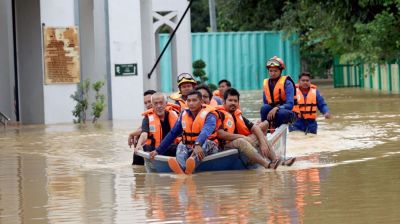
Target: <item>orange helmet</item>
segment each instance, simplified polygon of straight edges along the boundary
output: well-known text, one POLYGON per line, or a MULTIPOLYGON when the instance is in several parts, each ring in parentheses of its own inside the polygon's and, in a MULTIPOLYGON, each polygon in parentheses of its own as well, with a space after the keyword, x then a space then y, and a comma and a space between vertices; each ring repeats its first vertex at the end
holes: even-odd
POLYGON ((271 67, 277 67, 282 70, 284 70, 286 68, 284 63, 282 59, 276 56, 273 57, 267 61, 266 66, 267 69, 271 67))

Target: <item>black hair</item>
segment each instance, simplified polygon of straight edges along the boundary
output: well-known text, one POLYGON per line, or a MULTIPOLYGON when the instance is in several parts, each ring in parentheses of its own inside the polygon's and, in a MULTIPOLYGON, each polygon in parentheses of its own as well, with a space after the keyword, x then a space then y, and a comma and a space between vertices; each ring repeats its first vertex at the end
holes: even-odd
POLYGON ((196 90, 191 90, 187 95, 187 97, 191 95, 197 95, 197 97, 201 100, 202 99, 202 95, 200 91, 196 90))
POLYGON ((237 96, 239 101, 240 97, 240 93, 234 88, 228 88, 224 93, 224 99, 225 101, 228 97, 229 96, 237 96))
POLYGON ((154 90, 148 90, 144 92, 144 96, 151 95, 152 95, 157 92, 154 90))
POLYGON ((220 84, 225 82, 229 88, 230 86, 231 88, 231 82, 225 79, 223 79, 219 81, 218 84, 219 86, 220 84))
POLYGON ((200 85, 195 88, 195 90, 199 90, 201 89, 206 90, 209 95, 209 97, 210 101, 212 97, 212 93, 210 89, 207 85, 203 84, 200 85))
POLYGON ((302 72, 299 77, 300 80, 303 76, 306 76, 310 78, 311 80, 311 74, 308 72, 302 72))

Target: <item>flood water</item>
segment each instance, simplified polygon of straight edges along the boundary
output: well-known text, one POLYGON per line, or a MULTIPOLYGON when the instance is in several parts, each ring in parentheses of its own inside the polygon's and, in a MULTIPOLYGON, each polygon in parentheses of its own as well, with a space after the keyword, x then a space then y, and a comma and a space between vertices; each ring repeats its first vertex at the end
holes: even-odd
MULTIPOLYGON (((320 87, 321 91, 329 105, 334 119, 326 120, 320 117, 318 135, 295 133, 289 133, 288 154, 300 158, 291 168, 279 167, 277 171, 253 170, 245 171, 200 173, 188 177, 169 174, 146 174, 143 167, 131 166, 132 154, 127 144, 127 134, 139 124, 140 120, 104 122, 97 126, 80 127, 72 124, 10 128, 6 131, 0 131, 0 223, 189 223, 400 223, 400 96, 381 94, 358 89, 334 89, 330 87, 320 87)), ((246 117, 257 118, 261 100, 261 91, 242 92, 241 105, 246 117)))

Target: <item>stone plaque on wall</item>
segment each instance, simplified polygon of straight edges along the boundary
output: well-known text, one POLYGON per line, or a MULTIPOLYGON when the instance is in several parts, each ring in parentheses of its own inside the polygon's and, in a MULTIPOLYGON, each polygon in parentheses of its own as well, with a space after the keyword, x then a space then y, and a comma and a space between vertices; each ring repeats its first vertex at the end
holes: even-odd
POLYGON ((80 56, 78 35, 78 31, 77 27, 43 27, 44 47, 44 57, 45 79, 45 84, 57 84, 80 83, 80 56))

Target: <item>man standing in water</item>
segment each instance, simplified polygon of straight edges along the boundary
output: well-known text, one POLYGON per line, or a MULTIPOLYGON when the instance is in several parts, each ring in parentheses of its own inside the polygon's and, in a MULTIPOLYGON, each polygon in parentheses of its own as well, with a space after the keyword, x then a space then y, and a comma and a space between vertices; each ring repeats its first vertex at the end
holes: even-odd
POLYGON ((317 134, 317 124, 316 120, 317 116, 317 107, 327 120, 331 118, 328 107, 324 99, 315 85, 311 84, 311 74, 307 72, 303 72, 299 77, 299 83, 296 87, 296 93, 297 105, 295 105, 293 111, 296 112, 298 119, 294 124, 289 126, 289 131, 301 131, 307 133, 317 134))
POLYGON ((158 148, 150 153, 150 158, 153 159, 157 155, 162 155, 175 138, 182 134, 182 140, 177 147, 176 158, 169 158, 168 163, 171 170, 178 174, 192 174, 195 169, 206 156, 218 152, 219 150, 218 146, 214 140, 216 137, 216 129, 217 115, 213 107, 202 104, 202 95, 199 91, 193 90, 187 94, 187 104, 189 109, 186 109, 182 111, 181 115, 175 125, 170 132, 162 142, 158 148))
POLYGON ((282 76, 282 72, 285 68, 285 65, 282 59, 281 59, 276 56, 268 60, 266 64, 270 77, 270 78, 264 80, 263 89, 264 87, 263 98, 264 104, 261 108, 260 112, 262 121, 268 120, 272 125, 276 128, 283 124, 293 123, 297 117, 292 110, 294 105, 294 100, 295 92, 294 94, 295 85, 292 79, 288 76, 282 76))

